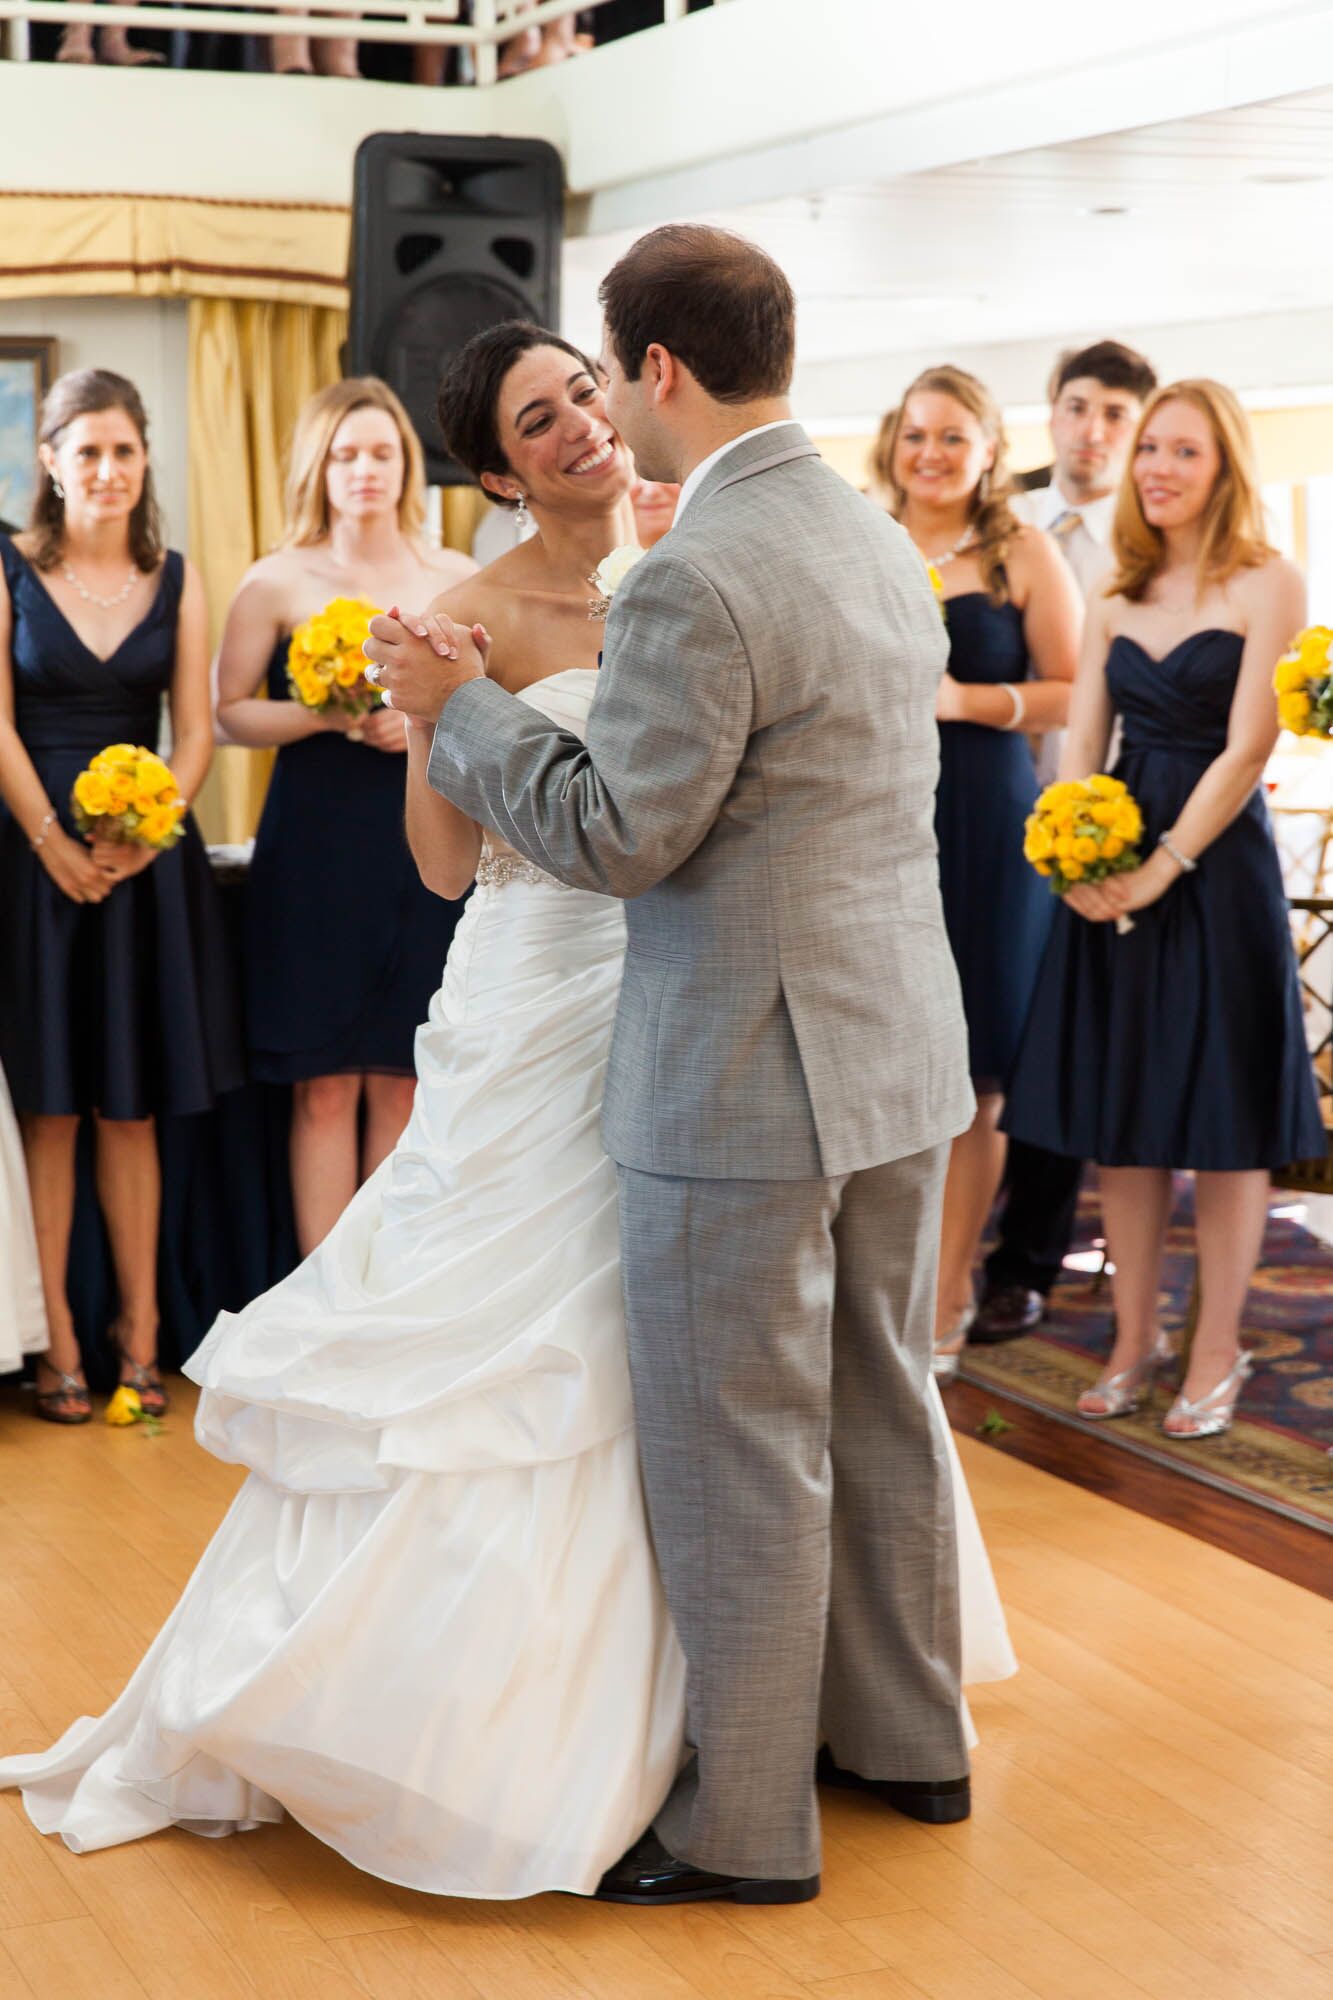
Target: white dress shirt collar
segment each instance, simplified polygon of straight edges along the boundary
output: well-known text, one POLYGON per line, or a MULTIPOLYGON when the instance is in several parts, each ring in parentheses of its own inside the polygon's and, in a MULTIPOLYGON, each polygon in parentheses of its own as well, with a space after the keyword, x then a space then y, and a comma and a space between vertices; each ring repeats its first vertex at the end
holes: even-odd
POLYGON ((728 453, 744 442, 771 430, 793 424, 797 420, 789 417, 756 427, 729 440, 694 467, 682 486, 673 523, 678 524, 691 500, 708 472, 728 453))

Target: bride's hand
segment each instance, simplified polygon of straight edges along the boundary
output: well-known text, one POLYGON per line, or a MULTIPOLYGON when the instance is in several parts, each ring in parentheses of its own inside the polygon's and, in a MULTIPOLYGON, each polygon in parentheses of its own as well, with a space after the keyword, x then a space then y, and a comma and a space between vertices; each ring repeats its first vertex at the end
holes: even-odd
POLYGON ((483 677, 491 639, 482 626, 462 627, 440 614, 403 614, 395 608, 372 619, 364 651, 373 668, 366 677, 383 690, 387 705, 408 717, 434 723, 451 695, 467 680, 483 677))

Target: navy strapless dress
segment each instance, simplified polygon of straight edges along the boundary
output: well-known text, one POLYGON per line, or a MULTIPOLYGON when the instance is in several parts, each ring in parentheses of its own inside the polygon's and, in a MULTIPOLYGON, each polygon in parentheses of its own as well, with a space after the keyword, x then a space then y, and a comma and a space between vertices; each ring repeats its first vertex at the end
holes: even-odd
MULTIPOLYGON (((1022 856, 1023 829, 1038 790, 1034 761, 1025 736, 970 723, 940 724, 941 764, 935 816, 945 921, 960 980, 969 1036, 969 1067, 975 1085, 990 1092, 1004 1087, 1016 1058, 1052 915, 1050 894, 1022 856)), ((946 612, 951 645, 949 671, 958 681, 970 684, 1022 683, 1030 674, 1021 613, 1011 604, 997 605, 979 590, 947 599, 946 612)))
MULTIPOLYGON (((442 977, 444 962, 462 904, 437 897, 422 885, 403 832, 406 758, 323 733, 283 746, 278 753, 260 824, 247 889, 245 970, 247 1025, 252 1074, 264 1081, 284 1083, 347 1072, 414 1073, 413 1039, 442 977)), ((270 699, 289 699, 286 670, 289 641, 284 638, 270 660, 267 683, 270 699)))
MULTIPOLYGON (((1305 1041, 1295 962, 1279 863, 1263 796, 1257 788, 1237 817, 1157 903, 1137 913, 1127 936, 1058 908, 1004 1119, 1008 1131, 1024 1141, 1106 1165, 1220 1171, 1261 1169, 1323 1154, 1327 1146, 1305 1041)), ((1117 771, 1144 810, 1144 857, 1175 821, 1204 771, 1223 749, 1244 642, 1236 633, 1211 628, 1189 635, 1159 661, 1129 637, 1117 636, 1107 657, 1107 687, 1124 726, 1117 771)))
MULTIPOLYGON (((96 1109, 111 1120, 202 1111, 244 1079, 237 990, 218 897, 206 853, 191 817, 183 840, 96 905, 75 904, 58 889, 12 816, 0 811, 0 1056, 17 1109, 34 1114, 73 1115, 96 1109)), ((8 537, 0 536, 0 558, 12 608, 11 646, 17 730, 64 829, 78 838, 70 808, 71 788, 92 755, 118 741, 156 747, 163 697, 175 664, 183 558, 168 552, 150 610, 110 657, 103 661, 81 641, 37 574, 8 537)))

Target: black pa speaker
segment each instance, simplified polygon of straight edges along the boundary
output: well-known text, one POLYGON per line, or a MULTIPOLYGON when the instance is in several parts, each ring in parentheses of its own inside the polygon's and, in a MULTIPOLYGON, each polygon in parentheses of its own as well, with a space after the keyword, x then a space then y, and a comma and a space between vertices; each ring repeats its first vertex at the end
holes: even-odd
POLYGON ((515 316, 558 328, 564 177, 558 152, 545 141, 378 132, 362 141, 355 156, 348 373, 375 375, 389 383, 403 401, 423 446, 430 483, 465 484, 470 476, 444 452, 435 412, 439 381, 449 361, 473 334, 515 316))

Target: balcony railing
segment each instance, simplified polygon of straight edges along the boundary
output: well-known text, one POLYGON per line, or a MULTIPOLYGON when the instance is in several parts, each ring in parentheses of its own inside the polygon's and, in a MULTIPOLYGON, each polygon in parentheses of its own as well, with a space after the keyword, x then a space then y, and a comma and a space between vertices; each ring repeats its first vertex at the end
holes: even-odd
MULTIPOLYGON (((92 4, 92 0, 0 0, 0 21, 5 24, 6 54, 13 60, 27 60, 29 24, 86 24, 172 31, 202 31, 269 36, 276 33, 415 45, 440 45, 470 51, 474 82, 482 86, 497 82, 499 49, 521 29, 550 23, 609 4, 603 0, 470 0, 464 20, 464 0, 375 0, 375 13, 367 18, 352 7, 318 15, 273 5, 238 7, 225 0, 146 0, 137 5, 92 4)), ((687 0, 659 0, 663 22, 682 20, 688 11, 687 0)))

